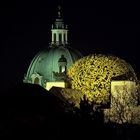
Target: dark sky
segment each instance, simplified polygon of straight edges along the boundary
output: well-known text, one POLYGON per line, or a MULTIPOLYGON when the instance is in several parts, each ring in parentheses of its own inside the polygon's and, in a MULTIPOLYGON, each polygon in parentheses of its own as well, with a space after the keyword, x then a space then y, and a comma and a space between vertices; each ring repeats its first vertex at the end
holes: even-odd
MULTIPOLYGON (((120 57, 124 59, 132 65, 139 77, 140 68, 139 64, 140 56, 139 51, 140 41, 140 9, 138 3, 121 3, 114 2, 112 3, 106 3, 106 1, 100 2, 98 3, 96 2, 76 0, 63 0, 62 4, 63 8, 65 22, 68 24, 69 30, 69 41, 72 47, 81 51, 84 55, 88 55, 90 53, 106 53, 113 54, 120 57)), ((26 0, 22 1, 18 0, 16 1, 5 1, 0 3, 0 33, 1 35, 0 40, 1 64, 0 71, 1 77, 0 81, 1 87, 1 91, 7 91, 23 79, 24 74, 27 70, 31 60, 38 51, 43 49, 47 47, 51 39, 51 34, 50 29, 53 22, 56 16, 58 0, 26 0)))

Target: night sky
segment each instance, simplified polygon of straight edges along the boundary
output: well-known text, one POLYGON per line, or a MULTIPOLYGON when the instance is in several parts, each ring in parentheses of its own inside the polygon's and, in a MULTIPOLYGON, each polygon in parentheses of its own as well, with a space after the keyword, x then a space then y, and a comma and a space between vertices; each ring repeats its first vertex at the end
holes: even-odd
MULTIPOLYGON (((139 63, 140 57, 139 49, 140 43, 140 9, 138 3, 121 3, 114 2, 112 3, 106 3, 106 1, 97 3, 95 2, 76 0, 66 0, 60 3, 62 3, 64 19, 68 25, 69 31, 69 42, 73 48, 77 49, 85 55, 92 53, 99 53, 112 54, 122 58, 129 62, 135 70, 139 78, 140 75, 140 67, 139 63)), ((48 47, 48 45, 51 40, 51 25, 55 19, 57 14, 57 10, 58 0, 26 0, 22 1, 18 0, 16 1, 5 1, 0 3, 0 35, 1 33, 0 42, 0 53, 1 51, 0 60, 1 60, 0 75, 1 92, 9 90, 19 82, 23 79, 24 76, 32 59, 38 51, 42 50, 48 47)))

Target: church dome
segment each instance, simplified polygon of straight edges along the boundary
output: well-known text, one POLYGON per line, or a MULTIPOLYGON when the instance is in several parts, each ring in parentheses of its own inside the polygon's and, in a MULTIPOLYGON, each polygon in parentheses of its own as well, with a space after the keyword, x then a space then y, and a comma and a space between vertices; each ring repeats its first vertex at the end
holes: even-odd
POLYGON ((78 51, 70 47, 69 48, 68 37, 68 28, 66 24, 64 22, 62 17, 61 16, 61 7, 58 7, 58 15, 54 23, 53 25, 52 23, 51 33, 52 35, 50 44, 48 48, 48 49, 45 50, 38 53, 33 59, 28 69, 27 73, 24 78, 24 82, 29 83, 38 84, 44 87, 46 83, 53 82, 60 82, 65 81, 66 75, 66 73, 69 67, 76 61, 82 57, 81 53, 78 51))
POLYGON ((82 57, 82 54, 78 51, 69 47, 65 47, 62 46, 58 47, 53 47, 40 52, 34 57, 28 69, 27 74, 25 78, 26 82, 30 83, 34 83, 34 80, 31 80, 35 77, 41 78, 41 80, 40 84, 43 85, 44 82, 50 82, 55 81, 55 79, 53 75, 53 72, 59 72, 59 62, 66 62, 67 64, 67 69, 76 61, 82 57))

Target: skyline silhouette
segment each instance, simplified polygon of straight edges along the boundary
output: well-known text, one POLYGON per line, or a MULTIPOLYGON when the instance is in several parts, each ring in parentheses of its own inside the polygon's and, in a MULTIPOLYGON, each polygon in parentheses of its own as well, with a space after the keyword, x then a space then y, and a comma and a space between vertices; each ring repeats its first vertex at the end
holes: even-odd
MULTIPOLYGON (((79 1, 62 1, 62 9, 65 22, 68 24, 69 32, 69 42, 71 47, 79 50, 83 55, 87 55, 93 53, 112 54, 125 60, 131 64, 139 78, 140 72, 139 74, 140 69, 139 62, 140 57, 139 52, 139 44, 140 46, 139 37, 140 28, 139 25, 139 15, 140 11, 137 7, 137 4, 132 3, 111 3, 83 2, 79 1)), ((1 56, 0 56, 2 63, 0 71, 1 75, 1 92, 9 90, 19 82, 23 80, 24 75, 27 71, 29 65, 34 56, 40 51, 48 47, 51 40, 51 25, 54 21, 56 17, 57 12, 58 0, 52 1, 32 1, 34 0, 26 1, 23 2, 19 1, 7 2, 3 2, 2 5, 0 19, 1 17, 1 39, 0 43, 1 49, 1 56)))

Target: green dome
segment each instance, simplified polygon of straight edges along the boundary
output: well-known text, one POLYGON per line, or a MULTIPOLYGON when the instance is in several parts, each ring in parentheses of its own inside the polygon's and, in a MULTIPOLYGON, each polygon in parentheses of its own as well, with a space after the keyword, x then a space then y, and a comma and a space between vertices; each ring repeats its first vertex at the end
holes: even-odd
POLYGON ((58 47, 51 47, 46 50, 39 52, 33 59, 29 67, 26 75, 24 79, 24 82, 31 83, 33 83, 32 78, 35 77, 41 78, 40 86, 41 85, 42 85, 42 87, 45 82, 51 82, 55 81, 53 74, 53 72, 59 72, 59 64, 57 63, 64 61, 62 62, 66 62, 67 68, 68 69, 74 62, 82 57, 82 54, 78 51, 69 47, 60 46, 58 47))
POLYGON ((76 61, 82 57, 81 53, 76 50, 69 47, 68 38, 68 30, 67 26, 64 22, 62 17, 61 16, 61 8, 59 5, 58 10, 58 16, 55 21, 52 25, 51 32, 52 38, 51 36, 51 41, 49 44, 49 48, 46 50, 39 52, 33 59, 29 67, 26 75, 25 76, 23 81, 27 83, 39 84, 40 85, 46 88, 46 84, 50 82, 52 82, 56 83, 56 81, 59 82, 63 83, 65 81, 66 77, 66 73, 70 66, 76 61))

